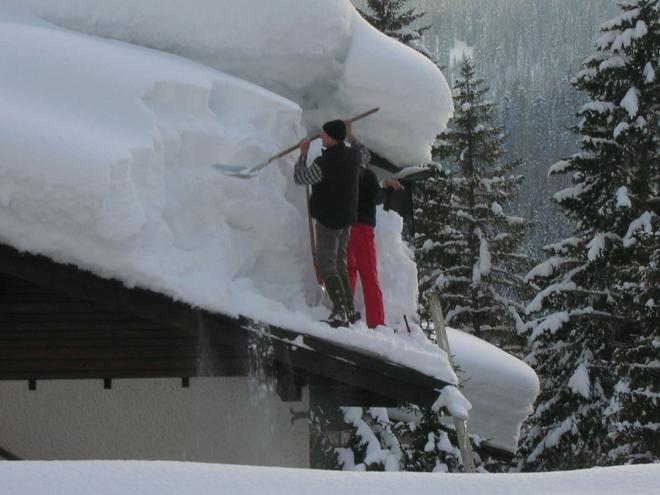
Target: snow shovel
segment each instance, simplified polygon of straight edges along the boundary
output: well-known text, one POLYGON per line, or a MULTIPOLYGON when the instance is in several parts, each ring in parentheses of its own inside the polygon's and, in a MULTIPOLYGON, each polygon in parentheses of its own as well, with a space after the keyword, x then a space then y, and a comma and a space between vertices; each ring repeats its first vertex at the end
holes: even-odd
MULTIPOLYGON (((212 165, 213 168, 218 171, 230 176, 247 179, 255 177, 260 170, 266 167, 271 163, 276 160, 299 148, 299 143, 286 149, 271 157, 266 161, 261 163, 249 165, 239 165, 217 164, 212 165)), ((366 117, 378 111, 380 108, 375 108, 347 120, 351 123, 366 117)), ((320 132, 308 138, 312 141, 320 137, 320 132)))
POLYGON ((305 188, 309 234, 311 252, 313 265, 319 289, 320 289, 318 297, 314 304, 316 305, 322 304, 331 310, 332 304, 327 293, 322 277, 320 276, 317 258, 316 237, 314 223, 311 214, 310 204, 311 186, 306 185, 305 188))

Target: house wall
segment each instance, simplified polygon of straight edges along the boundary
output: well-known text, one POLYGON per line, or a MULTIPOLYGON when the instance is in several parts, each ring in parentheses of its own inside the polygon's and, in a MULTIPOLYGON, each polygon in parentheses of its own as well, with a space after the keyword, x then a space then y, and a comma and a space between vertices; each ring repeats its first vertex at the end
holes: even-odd
POLYGON ((111 390, 104 389, 102 380, 65 380, 39 381, 36 390, 29 391, 26 381, 0 381, 0 447, 23 459, 152 459, 295 467, 309 467, 309 427, 307 419, 292 421, 291 407, 296 412, 309 410, 308 392, 304 388, 302 401, 283 403, 273 390, 246 377, 191 378, 189 388, 182 388, 180 379, 122 379, 113 381, 111 390))

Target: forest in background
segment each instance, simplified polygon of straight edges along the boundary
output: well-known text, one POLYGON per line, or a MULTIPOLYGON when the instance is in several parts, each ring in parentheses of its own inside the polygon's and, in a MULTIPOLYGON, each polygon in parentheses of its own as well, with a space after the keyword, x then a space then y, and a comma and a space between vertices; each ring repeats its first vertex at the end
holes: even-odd
MULTIPOLYGON (((550 200, 552 194, 561 188, 566 178, 548 177, 548 170, 551 165, 577 149, 577 137, 569 130, 577 121, 575 114, 585 98, 568 83, 578 71, 583 60, 592 53, 599 26, 618 13, 615 0, 410 0, 406 5, 426 14, 412 26, 431 26, 423 35, 422 44, 443 67, 450 85, 459 76, 459 64, 450 56, 459 41, 472 48, 477 76, 483 78, 490 89, 489 98, 496 104, 495 123, 504 126, 507 134, 505 145, 508 159, 520 159, 523 163, 519 171, 526 179, 514 208, 514 212, 535 223, 527 235, 522 251, 541 258, 543 246, 565 236, 572 228, 550 200)), ((366 9, 366 0, 352 0, 359 9, 366 9)))

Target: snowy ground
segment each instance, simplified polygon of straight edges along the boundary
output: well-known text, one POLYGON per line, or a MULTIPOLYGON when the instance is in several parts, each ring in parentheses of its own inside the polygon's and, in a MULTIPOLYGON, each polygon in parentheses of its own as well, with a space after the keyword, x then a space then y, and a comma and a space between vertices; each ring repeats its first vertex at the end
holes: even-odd
MULTIPOLYGON (((244 2, 195 0, 197 10, 185 2, 157 1, 6 0, 0 4, 0 212, 0 242, 81 267, 132 286, 144 287, 213 311, 244 316, 325 338, 414 368, 452 384, 457 381, 445 355, 415 325, 410 336, 403 330, 402 317, 416 313, 416 270, 409 251, 400 236, 402 221, 396 214, 379 212, 377 237, 387 322, 400 333, 384 327, 372 333, 361 323, 348 330, 334 330, 315 321, 328 315, 316 300, 317 288, 311 263, 303 189, 292 184, 291 175, 295 154, 279 161, 252 180, 231 179, 214 171, 210 164, 260 161, 304 136, 302 104, 310 121, 354 114, 376 105, 383 109, 355 132, 379 153, 416 164, 427 158, 432 138, 444 127, 452 109, 447 86, 440 71, 417 53, 379 34, 362 20, 346 0, 281 0, 273 10, 271 1, 255 0, 249 9, 244 2), (31 6, 40 15, 68 27, 115 38, 111 40, 66 30, 14 6, 31 6), (139 45, 153 46, 201 61, 208 65, 139 45), (252 83, 280 90, 293 102, 252 83), (234 71, 248 81, 220 72, 218 67, 234 71), (245 43, 229 44, 232 32, 245 43)), ((512 448, 519 424, 528 412, 539 388, 532 370, 493 347, 471 345, 459 333, 449 332, 457 361, 477 387, 465 390, 475 409, 506 418, 505 444, 512 448)))
POLYGON ((66 462, 7 461, 0 463, 1 494, 6 495, 73 495, 93 493, 97 495, 125 495, 129 494, 152 495, 203 495, 207 494, 248 495, 262 494, 283 495, 310 494, 321 495, 358 493, 366 495, 399 495, 403 494, 428 495, 447 493, 454 495, 557 495, 620 495, 626 493, 638 495, 655 495, 660 492, 660 465, 649 465, 600 468, 579 471, 537 474, 480 474, 356 473, 187 463, 122 461, 66 462))

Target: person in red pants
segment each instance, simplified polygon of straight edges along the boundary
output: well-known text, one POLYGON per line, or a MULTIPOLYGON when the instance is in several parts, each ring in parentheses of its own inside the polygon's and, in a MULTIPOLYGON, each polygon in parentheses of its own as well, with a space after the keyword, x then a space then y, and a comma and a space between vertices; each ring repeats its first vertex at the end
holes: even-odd
MULTIPOLYGON (((377 205, 382 203, 384 198, 383 188, 404 189, 398 181, 391 179, 386 179, 381 186, 375 173, 366 167, 365 162, 360 172, 358 201, 357 222, 352 225, 347 250, 347 266, 351 286, 354 294, 357 276, 360 275, 366 310, 366 319, 368 328, 374 328, 385 323, 385 317, 381 290, 379 284, 375 241, 376 209, 377 205)), ((350 126, 347 126, 347 135, 349 142, 355 143, 350 126)))

